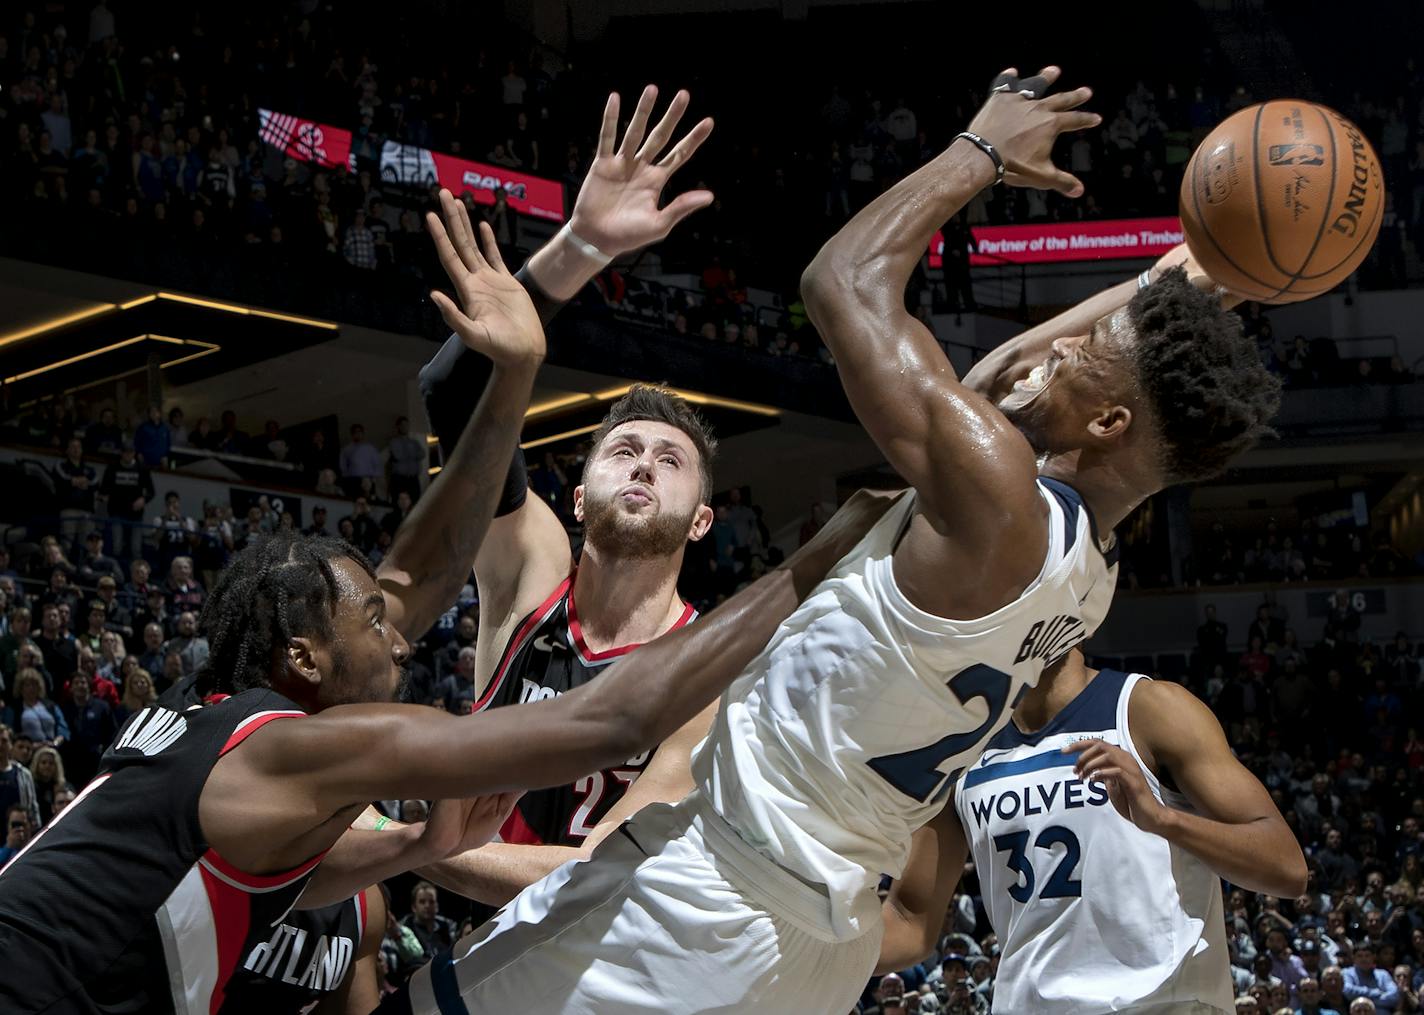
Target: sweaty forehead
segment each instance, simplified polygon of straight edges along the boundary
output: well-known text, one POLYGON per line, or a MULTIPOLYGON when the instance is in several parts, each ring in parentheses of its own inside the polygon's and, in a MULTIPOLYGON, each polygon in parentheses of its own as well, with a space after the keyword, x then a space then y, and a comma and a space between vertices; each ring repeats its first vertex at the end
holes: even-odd
POLYGON ((369 574, 354 561, 344 556, 330 561, 338 593, 338 610, 344 612, 363 608, 372 595, 379 595, 379 588, 369 574))
POLYGON ((1093 330, 1094 342, 1126 352, 1136 340, 1136 333, 1128 309, 1123 307, 1099 319, 1095 324, 1093 330))

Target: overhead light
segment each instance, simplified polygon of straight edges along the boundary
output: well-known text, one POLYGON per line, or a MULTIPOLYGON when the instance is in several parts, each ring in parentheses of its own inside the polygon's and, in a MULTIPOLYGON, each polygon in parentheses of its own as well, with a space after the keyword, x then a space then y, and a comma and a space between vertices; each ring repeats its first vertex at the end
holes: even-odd
POLYGON ((140 335, 131 338, 56 361, 50 363, 40 367, 5 378, 5 384, 11 384, 102 355, 144 341, 146 336, 140 335))
POLYGON ((156 293, 158 299, 176 302, 248 316, 258 316, 328 330, 338 330, 338 325, 332 322, 286 314, 219 301, 163 291, 156 293))
POLYGON ((97 316, 115 311, 120 308, 115 304, 102 304, 51 319, 40 324, 6 334, 0 337, 0 346, 11 344, 97 316))
POLYGON ((586 393, 576 393, 549 399, 529 406, 525 414, 526 420, 585 402, 595 400, 598 396, 586 393))
MULTIPOLYGON (((195 347, 200 350, 159 364, 161 368, 171 367, 219 351, 221 347, 214 343, 190 339, 181 339, 157 334, 141 334, 134 337, 80 353, 4 379, 6 384, 11 384, 87 360, 145 341, 151 341, 188 347, 195 347)), ((136 368, 102 380, 87 382, 83 387, 88 387, 127 375, 140 368, 136 368)))
POLYGON ((158 298, 156 294, 148 294, 117 305, 120 310, 128 310, 141 305, 154 301, 158 298))
POLYGON ((526 450, 574 437, 586 435, 594 432, 599 429, 601 423, 595 423, 586 426, 521 443, 520 448, 526 450))

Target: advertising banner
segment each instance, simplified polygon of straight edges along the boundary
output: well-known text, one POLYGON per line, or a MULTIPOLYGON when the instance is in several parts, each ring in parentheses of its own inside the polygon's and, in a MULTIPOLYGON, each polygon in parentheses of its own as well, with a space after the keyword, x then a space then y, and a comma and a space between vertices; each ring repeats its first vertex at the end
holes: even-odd
POLYGON ((259 108, 259 137, 267 144, 279 148, 295 159, 328 168, 335 168, 344 164, 354 171, 351 132, 291 115, 259 108))
POLYGON ((510 208, 523 214, 555 222, 563 222, 564 216, 563 184, 502 167, 477 162, 415 146, 388 141, 383 146, 380 162, 381 179, 385 181, 426 187, 437 184, 448 189, 457 196, 467 191, 477 204, 494 204, 494 190, 504 188, 510 208))
MULTIPOLYGON (((1174 217, 1164 217, 1056 223, 1050 222, 1015 225, 972 227, 973 243, 970 253, 970 265, 977 266, 1159 257, 1184 240, 1180 219, 1174 217)), ((935 269, 943 267, 943 234, 936 231, 929 252, 929 267, 935 269)))

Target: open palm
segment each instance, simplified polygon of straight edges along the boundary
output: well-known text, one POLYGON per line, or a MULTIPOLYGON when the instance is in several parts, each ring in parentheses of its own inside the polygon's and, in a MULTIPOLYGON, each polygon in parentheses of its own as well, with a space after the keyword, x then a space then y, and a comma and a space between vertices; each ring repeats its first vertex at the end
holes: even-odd
POLYGON ((597 154, 584 181, 569 224, 574 233, 612 258, 665 238, 682 219, 713 201, 712 192, 698 189, 680 195, 660 209, 661 193, 674 172, 683 165, 709 136, 714 122, 705 117, 659 160, 660 153, 666 148, 691 99, 686 91, 679 91, 653 130, 644 137, 657 97, 657 87, 650 85, 644 89, 621 144, 616 146, 620 96, 615 92, 608 97, 601 126, 597 154))
POLYGON ((439 196, 443 217, 428 212, 425 223, 436 245, 438 257, 458 297, 458 304, 438 289, 431 294, 447 325, 459 336, 466 346, 503 366, 537 365, 545 355, 545 338, 542 326, 527 291, 505 266, 490 225, 481 222, 477 239, 464 205, 442 188, 439 196))

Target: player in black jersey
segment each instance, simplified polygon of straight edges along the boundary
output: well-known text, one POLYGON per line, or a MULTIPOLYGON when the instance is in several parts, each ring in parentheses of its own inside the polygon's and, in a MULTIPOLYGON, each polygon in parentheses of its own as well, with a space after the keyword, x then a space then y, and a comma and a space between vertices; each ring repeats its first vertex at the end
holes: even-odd
MULTIPOLYGON (((476 684, 478 711, 554 697, 586 683, 629 651, 694 619, 695 611, 678 596, 677 581, 687 543, 703 538, 711 524, 711 466, 717 444, 699 416, 681 398, 637 385, 607 414, 574 496, 576 516, 585 523, 585 544, 576 569, 564 526, 540 498, 527 498, 522 451, 515 455, 489 536, 473 563, 481 601, 476 684)), ((661 744, 553 789, 524 795, 496 843, 423 872, 444 886, 481 902, 499 906, 567 860, 585 858, 599 840, 646 803, 679 801, 691 788, 689 753, 710 726, 714 705, 661 744)), ((620 145, 617 141, 618 96, 609 97, 597 152, 566 231, 579 240, 582 259, 540 250, 519 275, 534 293, 545 322, 612 258, 663 238, 682 217, 712 200, 705 190, 684 194, 659 210, 658 197, 670 174, 686 161, 712 129, 704 119, 660 160, 688 103, 682 92, 644 139, 658 93, 650 86, 642 95, 620 145)), ((442 441, 462 429, 473 407, 470 393, 479 389, 481 364, 456 333, 420 375, 431 425, 442 441)))
MULTIPOLYGON (((435 855, 488 838, 513 805, 512 790, 562 784, 649 748, 706 708, 764 646, 778 625, 880 513, 880 505, 854 507, 786 565, 730 601, 712 621, 660 640, 587 687, 501 715, 454 718, 423 707, 395 705, 409 648, 404 631, 424 631, 466 578, 459 554, 476 552, 494 512, 499 488, 487 481, 512 455, 544 348, 542 328, 525 290, 504 269, 491 230, 458 253, 437 218, 430 227, 446 270, 460 277, 461 310, 443 300, 447 321, 495 364, 494 373, 446 468, 398 534, 379 581, 361 554, 337 540, 278 533, 240 552, 209 597, 201 624, 211 646, 205 684, 228 699, 182 713, 154 704, 132 717, 101 761, 99 776, 0 872, 0 951, 20 974, 0 981, 0 1011, 7 1013, 232 1012, 251 1010, 229 993, 254 928, 279 924, 312 881, 324 856, 370 799, 490 797, 444 809, 413 835, 435 855)), ((410 858, 400 833, 372 832, 364 849, 379 862, 410 858)), ((327 949, 297 977, 331 978, 339 956, 327 949)))

